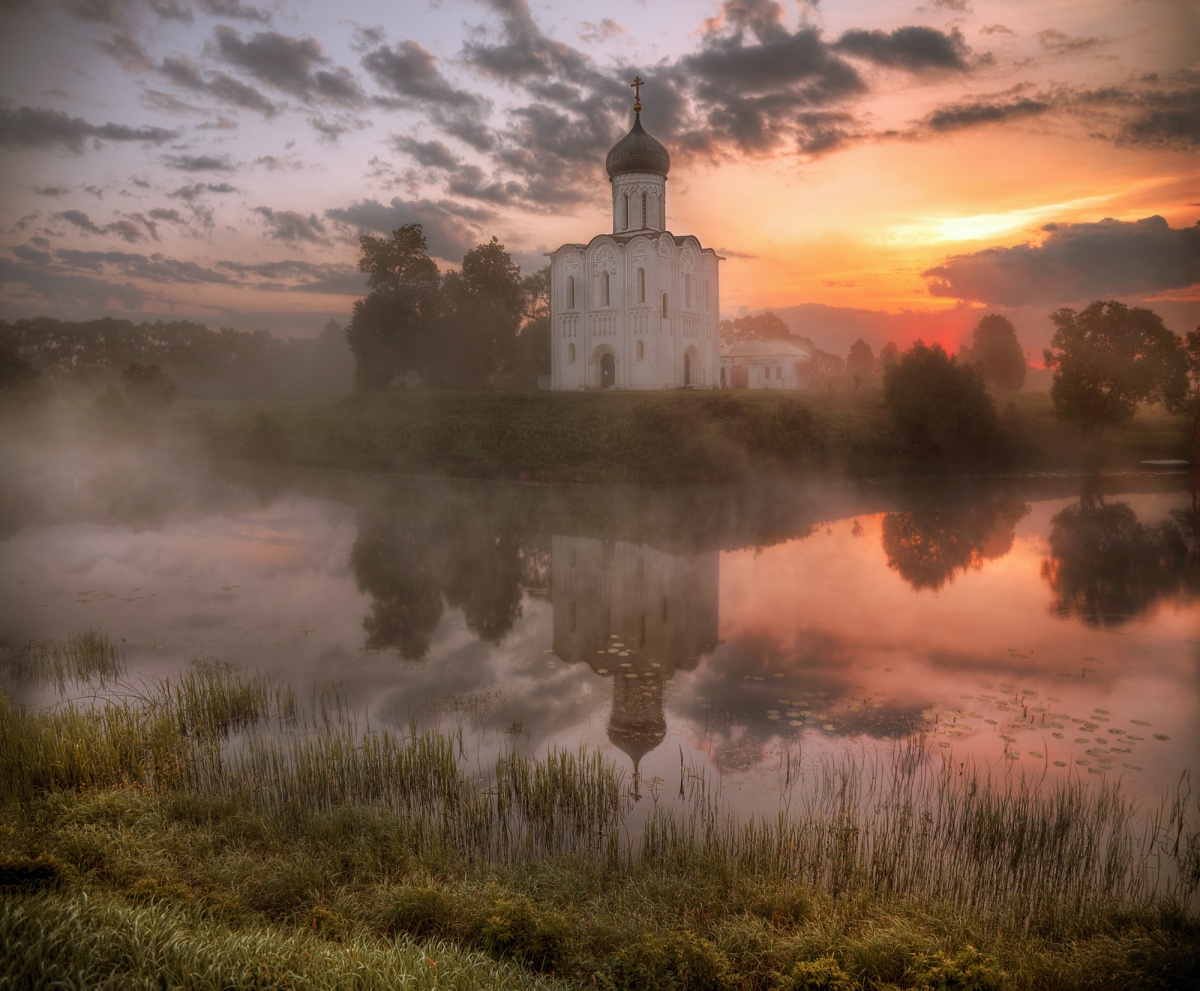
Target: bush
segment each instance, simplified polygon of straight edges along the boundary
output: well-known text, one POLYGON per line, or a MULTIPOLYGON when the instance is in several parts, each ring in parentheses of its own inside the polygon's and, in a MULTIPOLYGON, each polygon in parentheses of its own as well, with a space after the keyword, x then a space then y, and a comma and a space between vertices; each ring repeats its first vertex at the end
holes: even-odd
POLYGON ((920 974, 919 987, 924 991, 999 991, 1003 982, 1004 974, 996 962, 968 945, 952 958, 940 952, 930 957, 922 958, 918 967, 920 974))
POLYGON ((637 991, 648 987, 665 991, 727 991, 737 986, 728 960, 709 940, 689 934, 668 933, 664 935, 643 934, 636 942, 614 955, 599 976, 601 986, 612 991, 637 991))
POLYGON ((546 970, 560 970, 566 957, 569 933, 565 919, 553 909, 538 909, 530 899, 520 896, 513 899, 500 899, 492 905, 481 926, 481 940, 485 948, 498 957, 507 958, 537 969, 546 970))
POLYGON ((815 960, 798 962, 787 976, 778 976, 773 986, 773 991, 850 991, 854 986, 850 977, 833 956, 827 956, 815 960))
POLYGON ((449 931, 455 917, 454 905, 442 892, 431 888, 402 888, 397 894, 387 913, 386 925, 389 935, 393 936, 403 933, 420 940, 441 936, 449 931))
POLYGON ((928 347, 918 340, 899 360, 886 366, 884 376, 884 399, 892 419, 897 440, 902 449, 922 461, 940 463, 952 461, 988 462, 997 459, 1001 448, 1001 431, 995 404, 985 390, 982 371, 976 366, 960 364, 938 345, 928 347))

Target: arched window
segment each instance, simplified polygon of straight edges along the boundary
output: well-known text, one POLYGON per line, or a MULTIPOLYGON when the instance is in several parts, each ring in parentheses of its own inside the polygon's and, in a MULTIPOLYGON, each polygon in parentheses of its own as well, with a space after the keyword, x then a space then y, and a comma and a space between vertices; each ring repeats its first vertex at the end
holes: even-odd
POLYGON ((640 340, 636 341, 636 359, 641 361, 644 357, 644 342, 640 340))
POLYGON ((645 269, 640 267, 637 270, 637 303, 645 303, 645 269))
POLYGON ((641 224, 643 228, 649 228, 648 205, 648 194, 644 191, 641 196, 641 224))
POLYGON ((623 196, 623 229, 628 230, 630 225, 629 219, 629 194, 625 193, 623 196))
POLYGON ((782 378, 782 370, 781 366, 776 366, 775 373, 775 377, 777 380, 782 378))
POLYGON ((606 270, 601 277, 601 297, 600 306, 610 306, 610 278, 609 274, 606 270))
POLYGON ((572 342, 568 347, 568 362, 574 362, 576 357, 575 350, 575 346, 572 342))
POLYGON ((575 281, 573 276, 568 276, 566 288, 566 309, 575 309, 575 281))
POLYGON ((668 294, 663 292, 662 299, 662 317, 666 319, 669 315, 669 311, 668 294))
POLYGON ((688 273, 685 277, 685 305, 687 308, 691 308, 693 304, 692 295, 692 276, 688 273))

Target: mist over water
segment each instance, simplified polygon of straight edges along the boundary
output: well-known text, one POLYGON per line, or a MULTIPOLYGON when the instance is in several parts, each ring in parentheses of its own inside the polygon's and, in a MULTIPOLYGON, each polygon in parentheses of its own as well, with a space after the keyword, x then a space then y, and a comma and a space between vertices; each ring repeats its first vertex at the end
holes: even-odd
MULTIPOLYGON (((681 764, 704 770, 742 812, 772 813, 795 785, 785 769, 801 755, 882 755, 904 745, 931 762, 951 761, 1036 780, 1081 777, 1153 799, 1200 764, 1200 603, 1191 497, 1180 477, 1044 478, 906 488, 884 483, 682 490, 502 485, 212 467, 175 449, 132 444, 99 452, 82 445, 11 445, 0 497, 0 641, 10 658, 27 641, 98 630, 125 651, 132 679, 175 673, 198 661, 258 669, 303 691, 333 684, 377 726, 462 726, 470 753, 484 762, 509 745, 536 756, 552 746, 601 748, 623 769, 646 805, 678 791, 681 764)), ((11 682, 13 697, 36 705, 46 688, 11 682)))

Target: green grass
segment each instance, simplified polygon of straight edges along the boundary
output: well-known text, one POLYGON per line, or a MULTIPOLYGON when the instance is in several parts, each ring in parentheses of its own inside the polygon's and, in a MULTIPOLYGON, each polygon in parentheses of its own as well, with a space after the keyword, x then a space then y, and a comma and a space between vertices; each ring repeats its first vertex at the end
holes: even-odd
MULTIPOLYGON (((507 751, 488 769, 465 758, 460 736, 411 727, 403 734, 370 727, 331 690, 302 699, 255 676, 209 664, 106 704, 67 701, 33 712, 0 700, 0 971, 21 986, 156 982, 189 987, 539 987, 546 983, 617 988, 1185 988, 1200 974, 1200 844, 1196 800, 1184 787, 1158 810, 1141 810, 1112 789, 1075 783, 1041 790, 925 757, 915 745, 899 746, 890 761, 822 760, 790 767, 791 798, 778 817, 739 822, 696 769, 681 768, 682 801, 654 807, 640 835, 630 834, 628 783, 598 754, 554 749, 536 760, 507 751)), ((110 670, 99 658, 119 656, 103 637, 30 646, 19 667, 23 678, 37 678, 71 654, 80 675, 61 689, 72 694, 110 670)))
MULTIPOLYGON (((342 469, 435 474, 460 477, 582 481, 674 482, 727 481, 765 472, 839 472, 854 475, 976 469, 982 466, 934 464, 900 454, 880 392, 873 390, 792 394, 707 391, 640 393, 445 393, 414 390, 359 396, 328 406, 225 406, 183 414, 217 457, 342 469)), ((1005 451, 991 467, 1045 469, 1135 466, 1142 458, 1182 456, 1188 444, 1188 419, 1152 408, 1144 409, 1130 426, 1108 433, 1095 450, 1083 451, 1076 431, 1055 419, 1048 394, 1033 393, 998 397, 1006 438, 1005 451)))

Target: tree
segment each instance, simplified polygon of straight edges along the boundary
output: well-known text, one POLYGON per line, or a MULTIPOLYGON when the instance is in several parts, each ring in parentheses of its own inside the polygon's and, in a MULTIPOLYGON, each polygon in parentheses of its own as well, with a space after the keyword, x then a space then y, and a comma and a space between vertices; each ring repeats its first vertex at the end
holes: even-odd
POLYGON ((421 224, 407 224, 393 231, 389 241, 369 234, 361 236, 359 268, 365 274, 371 291, 367 297, 356 301, 346 337, 356 361, 356 385, 361 390, 387 389, 397 373, 407 369, 423 370, 429 360, 434 319, 438 303, 439 275, 436 264, 429 257, 421 224))
POLYGON ((464 256, 461 271, 448 273, 443 277, 441 289, 441 314, 435 378, 441 384, 458 388, 483 388, 493 372, 510 370, 517 354, 516 335, 527 308, 527 298, 518 267, 500 242, 494 236, 490 242, 473 248, 464 256))
POLYGON ((1026 374, 1026 363, 1024 353, 1017 339, 1014 326, 1007 318, 998 314, 988 314, 980 319, 973 332, 970 346, 966 352, 966 359, 981 366, 986 384, 1001 390, 1018 391, 1023 385, 1026 374))
POLYGON ((769 340, 786 338, 792 335, 787 324, 772 311, 765 311, 761 313, 743 316, 732 321, 726 320, 721 322, 720 327, 721 340, 723 344, 734 344, 748 339, 769 340))
POLYGON ((961 364, 936 344, 929 348, 920 339, 895 362, 884 366, 884 396, 899 443, 914 454, 930 461, 964 460, 969 461, 989 461, 1000 451, 1000 426, 995 404, 984 388, 982 372, 976 365, 961 364))
POLYGON ((900 352, 898 347, 894 341, 888 341, 881 350, 879 360, 881 368, 885 368, 890 364, 894 364, 899 360, 900 352))
POLYGON ((876 359, 869 344, 860 338, 851 347, 845 364, 846 370, 852 377, 856 389, 860 387, 863 381, 872 375, 876 368, 876 359))
POLYGON ((1080 312, 1065 307, 1050 315, 1057 328, 1051 347, 1043 351, 1047 367, 1056 369, 1051 394, 1058 417, 1079 427, 1085 436, 1098 436, 1105 429, 1129 422, 1141 402, 1160 402, 1173 411, 1182 408, 1187 391, 1187 358, 1178 337, 1163 325, 1161 318, 1149 309, 1128 307, 1117 301, 1096 301, 1080 312))
POLYGON ((41 374, 15 351, 0 345, 0 409, 15 409, 39 404, 49 397, 47 391, 41 380, 41 374))
POLYGON ((143 365, 135 361, 122 370, 121 377, 125 401, 130 408, 145 410, 163 409, 174 402, 178 391, 177 387, 158 364, 143 365))

